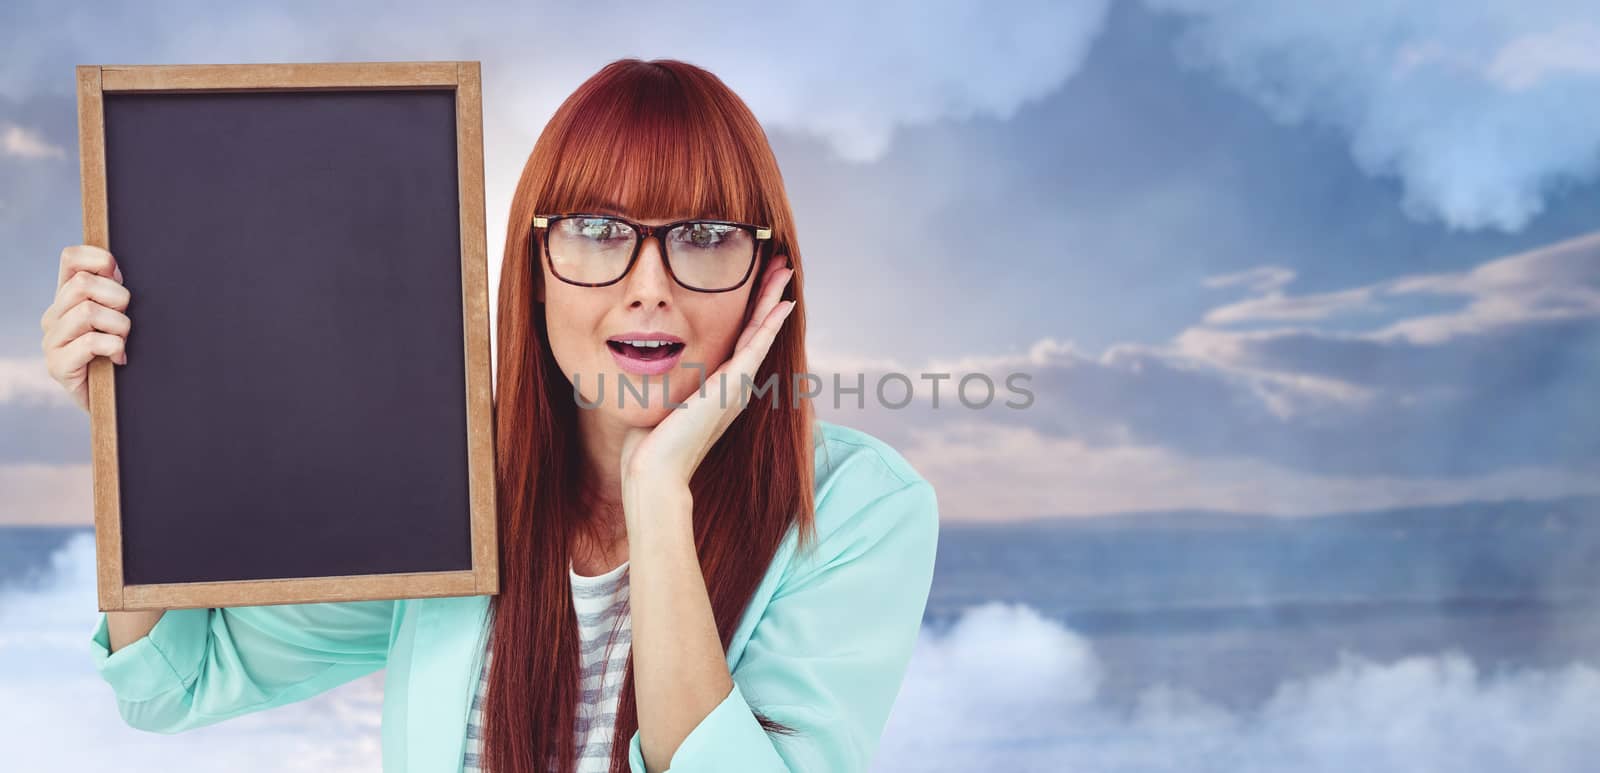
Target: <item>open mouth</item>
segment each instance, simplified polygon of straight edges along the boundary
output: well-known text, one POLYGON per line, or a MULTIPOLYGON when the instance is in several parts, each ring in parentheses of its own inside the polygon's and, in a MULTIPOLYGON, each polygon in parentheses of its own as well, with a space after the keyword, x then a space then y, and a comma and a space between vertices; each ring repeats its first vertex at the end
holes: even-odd
POLYGON ((684 343, 665 343, 654 346, 638 346, 618 341, 607 340, 607 345, 612 351, 622 356, 641 361, 652 361, 669 359, 681 352, 684 347, 684 343))

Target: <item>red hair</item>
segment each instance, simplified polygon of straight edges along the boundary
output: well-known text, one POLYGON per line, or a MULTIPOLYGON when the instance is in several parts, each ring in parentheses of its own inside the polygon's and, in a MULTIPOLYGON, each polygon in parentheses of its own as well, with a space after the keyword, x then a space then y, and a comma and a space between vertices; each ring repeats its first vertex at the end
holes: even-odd
MULTIPOLYGON (((538 290, 544 276, 529 235, 533 215, 584 210, 606 203, 619 205, 634 218, 714 217, 771 226, 774 257, 788 256, 795 272, 783 296, 797 301, 755 378, 759 386, 776 374, 776 388, 745 408, 703 460, 691 482, 695 544, 724 649, 786 533, 798 528, 802 548, 814 543, 812 406, 790 375, 805 372, 803 269, 781 173, 761 126, 746 105, 716 75, 681 61, 625 59, 606 65, 565 100, 543 131, 524 166, 510 208, 499 295, 496 413, 501 591, 489 601, 493 650, 484 705, 482 765, 488 773, 544 773, 550 759, 565 773, 576 765, 575 723, 580 698, 579 635, 568 574, 573 537, 584 533, 593 511, 571 384, 552 357, 538 290)), ((631 654, 621 688, 611 751, 611 771, 627 772, 629 743, 638 729, 631 654)), ((772 732, 793 732, 754 708, 762 725, 772 732)), ((748 321, 757 296, 753 290, 744 315, 748 321)))

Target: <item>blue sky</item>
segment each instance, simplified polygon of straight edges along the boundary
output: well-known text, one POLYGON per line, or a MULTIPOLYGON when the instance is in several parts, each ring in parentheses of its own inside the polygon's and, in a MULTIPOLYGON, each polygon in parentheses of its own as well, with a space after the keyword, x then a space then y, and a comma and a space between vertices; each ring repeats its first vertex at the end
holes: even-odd
POLYGON ((894 3, 867 10, 845 2, 762 12, 728 3, 586 5, 633 19, 629 25, 592 25, 574 5, 544 3, 323 8, 313 4, 56 5, 20 1, 0 10, 7 61, 0 69, 0 503, 0 522, 89 522, 88 422, 44 372, 37 321, 53 292, 59 248, 80 241, 73 64, 452 59, 483 61, 491 277, 497 273, 510 189, 535 138, 558 101, 605 62, 624 56, 684 58, 715 71, 751 104, 774 143, 801 231, 815 369, 1031 373, 1035 401, 1027 410, 935 408, 823 412, 890 440, 938 487, 945 518, 990 519, 1191 507, 1282 514, 1600 491, 1600 217, 1600 13, 1578 2, 1345 2, 1310 6, 1254 0, 1129 0, 1117 2, 894 3))

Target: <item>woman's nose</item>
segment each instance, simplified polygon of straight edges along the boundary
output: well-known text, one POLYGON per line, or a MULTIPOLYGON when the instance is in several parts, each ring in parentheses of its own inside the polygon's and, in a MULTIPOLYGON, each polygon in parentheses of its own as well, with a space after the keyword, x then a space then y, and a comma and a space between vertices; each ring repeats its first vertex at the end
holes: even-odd
POLYGON ((668 300, 671 296, 673 282, 661 251, 658 240, 649 238, 641 247, 639 256, 628 277, 627 290, 629 303, 640 301, 647 304, 668 300))

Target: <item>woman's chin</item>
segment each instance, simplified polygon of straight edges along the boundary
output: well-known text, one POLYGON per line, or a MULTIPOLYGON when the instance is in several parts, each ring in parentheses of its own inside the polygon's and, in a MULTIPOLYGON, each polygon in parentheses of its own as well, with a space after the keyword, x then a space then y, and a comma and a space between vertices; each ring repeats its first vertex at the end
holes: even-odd
POLYGON ((612 406, 611 410, 620 422, 629 427, 645 429, 653 428, 666 418, 672 411, 659 396, 652 394, 650 400, 647 405, 631 403, 621 407, 612 406))
POLYGON ((603 392, 591 387, 581 395, 575 393, 574 398, 582 409, 590 413, 602 414, 607 421, 637 428, 653 428, 675 411, 674 407, 696 395, 694 387, 682 388, 676 383, 672 383, 673 391, 686 393, 674 402, 667 393, 660 377, 653 376, 641 383, 639 377, 606 372, 598 377, 583 376, 579 382, 587 387, 591 384, 603 385, 603 392))

